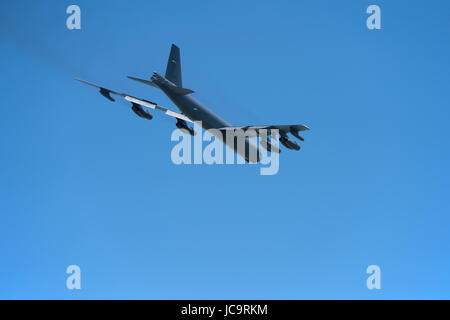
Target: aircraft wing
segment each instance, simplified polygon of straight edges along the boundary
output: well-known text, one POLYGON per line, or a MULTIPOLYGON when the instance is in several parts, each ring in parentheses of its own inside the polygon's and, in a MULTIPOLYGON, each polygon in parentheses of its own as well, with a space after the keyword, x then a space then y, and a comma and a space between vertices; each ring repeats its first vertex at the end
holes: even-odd
POLYGON ((293 150, 300 150, 300 146, 295 142, 289 139, 287 135, 289 133, 301 141, 305 141, 303 137, 299 135, 299 131, 306 131, 310 129, 307 126, 299 124, 294 124, 292 125, 280 125, 258 126, 243 126, 239 127, 231 126, 220 128, 217 129, 225 132, 230 131, 235 131, 239 130, 244 133, 244 136, 250 136, 248 130, 255 132, 259 137, 260 133, 260 130, 266 130, 266 136, 260 136, 260 143, 262 147, 271 152, 280 153, 281 149, 275 145, 272 145, 271 138, 274 138, 274 133, 271 131, 275 129, 279 131, 280 137, 279 141, 287 148, 293 150))
POLYGON ((193 123, 191 119, 184 115, 178 112, 170 110, 161 106, 160 106, 153 102, 146 100, 137 98, 130 95, 124 93, 120 93, 97 85, 84 80, 79 79, 75 78, 75 80, 79 81, 86 84, 100 89, 100 93, 106 98, 111 101, 115 102, 115 99, 111 97, 110 93, 111 94, 117 95, 130 102, 134 105, 138 105, 149 108, 158 110, 163 112, 167 115, 178 119, 193 123))
POLYGON ((307 126, 299 124, 294 124, 292 125, 279 125, 257 126, 227 126, 229 127, 218 128, 218 130, 229 130, 233 131, 238 130, 243 130, 244 132, 248 130, 253 130, 257 132, 259 135, 259 130, 263 129, 268 130, 268 134, 270 135, 270 130, 273 129, 277 129, 282 133, 294 133, 292 132, 298 133, 299 131, 303 131, 310 130, 307 126))

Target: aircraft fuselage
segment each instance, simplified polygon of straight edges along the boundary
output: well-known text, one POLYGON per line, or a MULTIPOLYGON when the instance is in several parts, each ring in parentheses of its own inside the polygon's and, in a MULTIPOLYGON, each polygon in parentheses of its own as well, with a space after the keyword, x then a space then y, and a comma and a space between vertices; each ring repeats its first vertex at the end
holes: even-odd
MULTIPOLYGON (((201 121, 202 127, 207 130, 227 127, 231 125, 214 113, 212 111, 192 97, 188 95, 184 95, 174 92, 168 84, 172 84, 168 80, 155 73, 156 77, 155 82, 168 97, 181 111, 185 115, 194 121, 201 121)), ((213 134, 237 153, 241 155, 246 161, 249 161, 249 155, 253 153, 257 155, 257 162, 260 158, 258 147, 251 143, 248 138, 245 138, 245 151, 241 153, 238 149, 238 144, 236 143, 236 139, 228 139, 232 141, 227 141, 226 137, 224 133, 217 134, 217 132, 212 131, 213 134)))

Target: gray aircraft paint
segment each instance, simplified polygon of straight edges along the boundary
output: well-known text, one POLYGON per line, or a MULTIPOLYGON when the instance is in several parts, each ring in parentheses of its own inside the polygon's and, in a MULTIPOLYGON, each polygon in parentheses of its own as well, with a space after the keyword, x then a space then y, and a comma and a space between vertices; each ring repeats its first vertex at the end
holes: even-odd
POLYGON ((310 130, 307 126, 301 124, 254 126, 234 127, 214 113, 195 99, 189 95, 195 92, 182 87, 181 66, 180 50, 176 45, 172 45, 168 61, 165 77, 162 76, 155 72, 149 80, 128 76, 131 79, 161 89, 181 111, 181 113, 170 110, 148 100, 140 99, 124 93, 120 93, 80 79, 75 79, 81 82, 97 88, 102 96, 113 102, 116 100, 111 97, 111 94, 117 95, 132 103, 132 109, 139 117, 150 120, 154 117, 148 111, 143 109, 142 106, 164 112, 166 115, 177 118, 176 126, 181 129, 185 129, 190 135, 195 135, 194 129, 188 126, 186 122, 196 122, 201 123, 202 127, 228 146, 248 162, 258 162, 262 159, 258 146, 256 146, 248 139, 249 133, 255 133, 266 140, 259 140, 262 147, 273 152, 278 153, 282 151, 276 146, 272 148, 269 136, 280 134, 279 142, 288 149, 295 150, 300 150, 300 146, 295 142, 288 138, 289 133, 301 141, 305 141, 299 134, 300 131, 310 130), (254 156, 257 159, 249 159, 254 156), (244 136, 241 133, 245 131, 244 136))
MULTIPOLYGON (((170 53, 166 73, 166 77, 162 77, 159 73, 154 72, 150 82, 160 88, 168 97, 181 111, 184 114, 194 121, 201 121, 203 129, 216 129, 232 126, 230 124, 218 116, 205 106, 192 97, 186 94, 178 93, 176 88, 180 88, 182 83, 181 72, 181 65, 180 50, 177 46, 173 44, 170 53)), ((225 133, 219 134, 214 130, 215 136, 237 153, 249 162, 249 154, 257 154, 256 162, 260 160, 260 156, 258 148, 245 137, 245 150, 238 150, 238 145, 234 139, 229 139, 232 141, 227 141, 225 133)), ((194 91, 182 88, 188 92, 194 91)))

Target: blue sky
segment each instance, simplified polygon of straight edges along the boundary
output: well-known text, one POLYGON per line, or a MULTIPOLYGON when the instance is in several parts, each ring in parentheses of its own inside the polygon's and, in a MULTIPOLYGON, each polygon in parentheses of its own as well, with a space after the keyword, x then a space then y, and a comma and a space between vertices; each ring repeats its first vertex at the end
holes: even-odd
POLYGON ((0 16, 1 55, 0 180, 0 298, 57 299, 339 299, 450 298, 449 172, 450 152, 449 143, 450 1, 197 1, 78 1, 6 1, 0 16), (273 176, 261 176, 257 166, 176 166, 170 161, 171 135, 175 121, 156 114, 151 123, 136 117, 125 105, 107 101, 92 89, 72 80, 75 76, 175 108, 160 91, 128 80, 125 76, 149 77, 153 71, 164 72, 171 42, 181 47, 184 86, 197 92, 192 95, 233 125, 303 123, 311 127, 299 152, 284 150, 280 156, 280 172, 273 176), (82 290, 69 291, 65 288, 67 265, 80 265, 82 273, 82 290), (81 6, 82 30, 66 30, 66 7, 72 3, 81 6), (371 3, 381 6, 382 30, 371 31, 366 28, 366 9, 371 3), (382 290, 367 290, 365 268, 372 264, 380 265, 382 290))

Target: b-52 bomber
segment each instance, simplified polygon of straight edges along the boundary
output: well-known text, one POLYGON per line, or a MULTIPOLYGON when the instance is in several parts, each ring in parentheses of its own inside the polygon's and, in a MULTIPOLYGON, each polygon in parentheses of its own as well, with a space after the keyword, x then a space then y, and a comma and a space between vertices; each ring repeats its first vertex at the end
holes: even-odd
POLYGON ((284 147, 293 150, 301 150, 298 143, 289 139, 288 134, 290 134, 301 141, 305 141, 299 132, 309 130, 307 126, 301 124, 283 125, 249 126, 233 126, 214 113, 191 96, 194 91, 182 87, 182 80, 180 50, 174 43, 171 48, 165 75, 166 76, 162 76, 155 71, 149 80, 128 76, 128 78, 159 89, 163 91, 172 102, 179 108, 180 112, 170 110, 148 100, 137 98, 127 94, 114 91, 80 79, 75 79, 79 81, 99 89, 100 94, 111 101, 115 101, 111 94, 118 96, 130 102, 132 111, 140 117, 151 121, 153 117, 148 109, 158 110, 163 112, 167 115, 176 118, 176 127, 183 130, 192 135, 196 134, 193 128, 188 125, 188 123, 200 122, 203 129, 211 131, 215 136, 241 156, 248 162, 257 162, 261 159, 258 147, 245 137, 245 148, 239 148, 235 138, 231 139, 226 139, 226 133, 230 130, 233 132, 239 131, 244 132, 251 130, 258 135, 261 130, 266 130, 265 139, 261 140, 262 134, 260 137, 260 145, 267 150, 273 152, 282 152, 279 148, 271 143, 270 132, 276 132, 279 134, 279 140, 284 147), (255 160, 249 156, 253 154, 257 155, 255 160))

